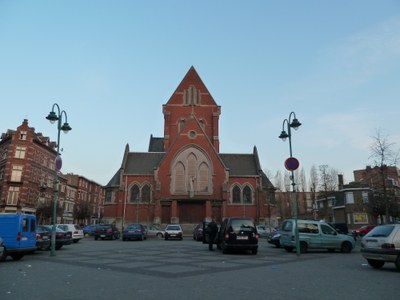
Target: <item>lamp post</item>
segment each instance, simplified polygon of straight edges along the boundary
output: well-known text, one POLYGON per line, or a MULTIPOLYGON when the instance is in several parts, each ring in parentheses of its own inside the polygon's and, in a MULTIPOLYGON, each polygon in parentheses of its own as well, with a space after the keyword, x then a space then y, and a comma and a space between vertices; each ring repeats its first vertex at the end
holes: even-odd
POLYGON ((285 162, 285 168, 291 172, 291 176, 293 196, 293 204, 294 208, 293 215, 295 223, 295 241, 296 253, 298 257, 300 254, 299 233, 297 224, 298 216, 298 209, 295 184, 294 171, 298 168, 299 164, 296 158, 294 158, 292 154, 291 133, 291 128, 297 130, 301 125, 301 124, 296 117, 295 113, 291 112, 288 119, 284 119, 282 126, 282 131, 279 137, 281 139, 284 141, 288 138, 289 140, 289 146, 290 156, 285 162), (284 129, 286 124, 286 130, 284 129), (293 115, 293 120, 291 119, 293 115))
POLYGON ((54 189, 53 194, 54 192, 53 216, 52 221, 51 246, 51 256, 55 256, 56 232, 56 219, 57 205, 58 183, 58 173, 60 170, 62 165, 62 161, 60 155, 60 132, 68 133, 72 129, 69 125, 67 121, 67 114, 64 110, 60 111, 60 106, 56 103, 52 105, 52 110, 46 118, 48 120, 53 124, 57 121, 58 136, 57 137, 57 153, 55 163, 54 189), (64 124, 62 124, 63 114, 65 118, 64 124), (55 112, 55 108, 58 110, 55 112))

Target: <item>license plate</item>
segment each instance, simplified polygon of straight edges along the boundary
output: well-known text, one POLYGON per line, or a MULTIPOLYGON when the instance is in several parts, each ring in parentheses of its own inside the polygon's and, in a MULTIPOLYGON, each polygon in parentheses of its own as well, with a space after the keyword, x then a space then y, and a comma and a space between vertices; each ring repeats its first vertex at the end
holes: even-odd
POLYGON ((47 240, 48 238, 48 236, 43 236, 42 238, 43 240, 47 240))
POLYGON ((105 237, 105 235, 100 235, 100 237, 105 237))
POLYGON ((248 240, 248 236, 237 236, 237 240, 248 240))

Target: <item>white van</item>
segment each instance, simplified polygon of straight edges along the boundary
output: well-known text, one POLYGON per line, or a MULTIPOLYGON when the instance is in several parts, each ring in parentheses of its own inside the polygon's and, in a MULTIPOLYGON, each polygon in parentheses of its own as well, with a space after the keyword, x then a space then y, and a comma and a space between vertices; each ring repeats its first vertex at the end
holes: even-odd
MULTIPOLYGON (((301 253, 305 253, 309 249, 326 249, 331 252, 338 250, 345 253, 350 253, 355 246, 355 241, 351 236, 340 234, 331 226, 327 223, 322 221, 308 220, 298 219, 297 223, 299 235, 299 245, 301 253)), ((295 219, 288 219, 283 222, 281 232, 280 243, 283 248, 289 252, 292 252, 296 248, 295 235, 295 219)))

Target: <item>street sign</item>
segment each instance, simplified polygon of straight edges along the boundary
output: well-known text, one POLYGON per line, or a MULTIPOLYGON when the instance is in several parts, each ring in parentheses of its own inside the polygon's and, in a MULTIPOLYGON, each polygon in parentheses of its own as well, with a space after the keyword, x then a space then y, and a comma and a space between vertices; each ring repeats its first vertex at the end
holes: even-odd
POLYGON ((55 160, 55 165, 56 171, 60 171, 62 166, 62 161, 61 156, 58 155, 55 160))
POLYGON ((294 171, 295 170, 299 167, 299 162, 296 158, 292 157, 291 157, 285 160, 285 168, 290 171, 294 171))

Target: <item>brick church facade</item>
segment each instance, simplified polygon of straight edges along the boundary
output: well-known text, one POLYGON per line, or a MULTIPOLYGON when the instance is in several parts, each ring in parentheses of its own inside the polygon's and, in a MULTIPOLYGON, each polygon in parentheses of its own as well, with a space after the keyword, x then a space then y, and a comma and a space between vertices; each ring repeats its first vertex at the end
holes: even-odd
POLYGON ((191 67, 167 103, 163 105, 164 123, 164 137, 150 137, 148 152, 131 152, 128 145, 126 145, 120 168, 106 186, 103 222, 116 223, 120 228, 125 224, 137 222, 145 224, 165 224, 169 223, 196 224, 213 217, 219 221, 228 216, 250 216, 258 223, 267 223, 270 215, 271 203, 274 203, 274 188, 261 168, 256 146, 250 154, 224 154, 219 152, 219 118, 221 111, 194 68, 191 67))

